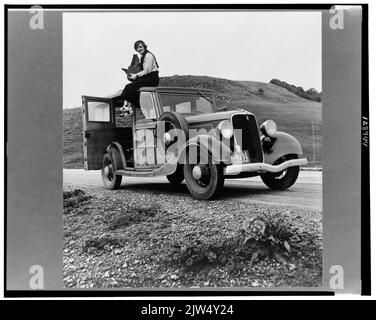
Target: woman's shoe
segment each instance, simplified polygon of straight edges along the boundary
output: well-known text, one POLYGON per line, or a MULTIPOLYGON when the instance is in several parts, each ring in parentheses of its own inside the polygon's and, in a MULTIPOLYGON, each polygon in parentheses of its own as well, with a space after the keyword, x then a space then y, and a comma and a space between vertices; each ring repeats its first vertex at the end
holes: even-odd
POLYGON ((122 106, 124 107, 120 108, 120 111, 124 113, 125 114, 131 114, 129 115, 133 114, 132 108, 127 106, 122 106))
POLYGON ((129 105, 128 101, 125 101, 123 106, 119 109, 121 112, 127 112, 129 109, 130 108, 129 105))

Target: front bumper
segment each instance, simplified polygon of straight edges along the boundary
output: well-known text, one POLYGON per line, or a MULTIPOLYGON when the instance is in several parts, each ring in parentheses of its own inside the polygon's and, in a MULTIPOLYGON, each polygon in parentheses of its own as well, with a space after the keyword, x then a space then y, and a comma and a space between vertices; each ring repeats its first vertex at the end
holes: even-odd
POLYGON ((224 168, 224 175, 237 175, 244 172, 253 172, 257 171, 268 172, 274 172, 274 173, 282 171, 289 167, 296 166, 300 166, 308 164, 307 158, 303 158, 299 159, 295 159, 286 161, 281 164, 277 165, 273 165, 264 163, 250 163, 230 165, 224 168))

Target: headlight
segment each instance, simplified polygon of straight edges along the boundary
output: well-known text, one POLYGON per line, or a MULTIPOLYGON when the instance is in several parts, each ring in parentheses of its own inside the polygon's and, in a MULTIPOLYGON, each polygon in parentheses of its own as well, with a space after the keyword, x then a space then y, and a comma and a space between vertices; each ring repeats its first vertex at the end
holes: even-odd
POLYGON ((164 141, 164 142, 166 145, 173 141, 174 138, 173 137, 171 133, 170 132, 166 132, 163 137, 164 141))
POLYGON ((233 136, 234 132, 233 126, 232 125, 230 121, 226 120, 220 122, 217 127, 223 136, 224 138, 229 139, 233 136))
POLYGON ((260 127, 260 131, 261 131, 263 135, 271 137, 273 137, 275 136, 277 131, 277 127, 276 123, 272 120, 266 120, 260 127))

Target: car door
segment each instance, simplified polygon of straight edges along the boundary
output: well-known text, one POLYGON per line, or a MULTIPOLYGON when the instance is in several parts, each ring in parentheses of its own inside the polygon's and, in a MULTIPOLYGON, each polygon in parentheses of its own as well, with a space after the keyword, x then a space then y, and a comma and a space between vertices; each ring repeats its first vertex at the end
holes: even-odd
POLYGON ((83 106, 82 111, 83 109, 83 138, 84 160, 84 166, 85 170, 94 170, 101 169, 103 157, 107 147, 111 142, 115 140, 115 129, 114 112, 111 99, 99 97, 83 96, 82 98, 83 106))
POLYGON ((159 116, 159 111, 156 105, 155 96, 150 92, 140 92, 140 109, 136 109, 135 115, 134 138, 134 150, 135 168, 138 169, 150 170, 155 169, 161 166, 156 149, 157 139, 156 135, 157 119, 159 116))

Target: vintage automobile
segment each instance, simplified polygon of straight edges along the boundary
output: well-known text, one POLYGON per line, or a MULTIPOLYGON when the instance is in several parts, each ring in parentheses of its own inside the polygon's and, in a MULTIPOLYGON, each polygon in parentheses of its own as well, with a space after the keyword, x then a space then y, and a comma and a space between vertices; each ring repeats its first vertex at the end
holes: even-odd
POLYGON ((133 113, 126 125, 119 110, 123 103, 120 97, 120 91, 108 97, 83 96, 83 122, 84 166, 86 170, 101 170, 104 186, 109 189, 116 189, 120 187, 123 176, 147 177, 164 175, 173 184, 180 184, 184 180, 191 195, 197 199, 210 199, 220 192, 226 178, 241 178, 259 176, 270 189, 283 190, 292 186, 297 179, 300 166, 307 164, 307 159, 304 157, 300 143, 291 135, 277 130, 274 120, 266 120, 259 128, 255 115, 245 110, 217 111, 213 93, 206 89, 162 87, 142 87, 140 91, 139 107, 132 105, 133 113))

